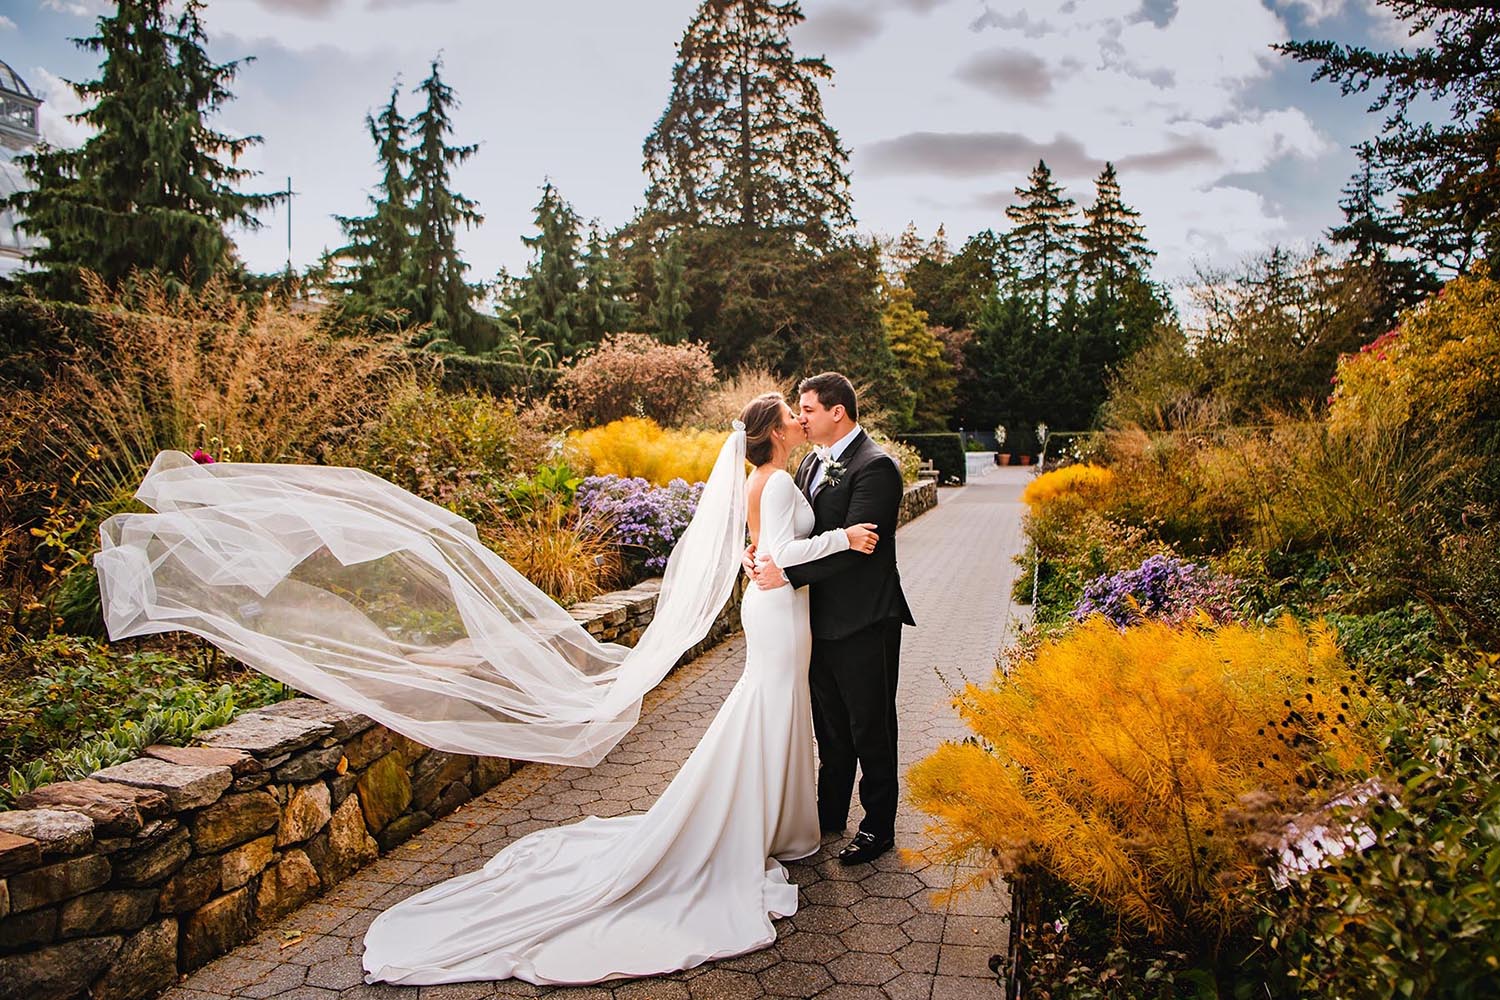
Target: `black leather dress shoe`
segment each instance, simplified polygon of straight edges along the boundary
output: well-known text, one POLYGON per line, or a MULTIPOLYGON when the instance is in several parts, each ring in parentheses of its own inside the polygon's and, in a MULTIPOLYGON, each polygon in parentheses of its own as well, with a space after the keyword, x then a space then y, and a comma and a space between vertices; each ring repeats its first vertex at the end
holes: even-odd
POLYGON ((841 865, 850 866, 869 862, 889 851, 894 845, 894 839, 889 837, 881 838, 865 831, 859 831, 851 841, 837 856, 841 865))

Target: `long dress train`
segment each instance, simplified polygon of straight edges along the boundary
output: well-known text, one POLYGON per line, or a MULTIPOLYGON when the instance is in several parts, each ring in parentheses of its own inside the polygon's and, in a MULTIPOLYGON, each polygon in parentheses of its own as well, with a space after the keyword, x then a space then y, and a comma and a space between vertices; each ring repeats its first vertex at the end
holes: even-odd
MULTIPOLYGON (((481 869, 425 890, 381 914, 366 933, 364 960, 367 980, 415 985, 514 977, 538 984, 577 984, 673 971, 761 948, 776 939, 772 918, 796 913, 797 891, 778 862, 812 855, 819 845, 807 669, 811 647, 807 590, 784 587, 766 591, 750 587, 742 604, 746 656, 745 669, 704 736, 660 799, 644 814, 604 819, 591 817, 569 826, 536 831, 507 846, 481 869)), ((759 548, 784 566, 810 561, 849 546, 843 530, 808 538, 814 514, 788 473, 777 471, 762 493, 759 548)))

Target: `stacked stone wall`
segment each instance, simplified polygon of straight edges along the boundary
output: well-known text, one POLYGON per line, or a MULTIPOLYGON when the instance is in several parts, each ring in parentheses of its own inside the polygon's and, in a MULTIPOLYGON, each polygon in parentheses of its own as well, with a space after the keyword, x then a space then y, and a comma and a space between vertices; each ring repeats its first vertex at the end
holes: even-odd
MULTIPOLYGON (((242 942, 505 778, 518 764, 507 759, 471 757, 429 749, 365 718, 304 697, 243 714, 224 727, 201 733, 190 747, 150 746, 142 757, 96 772, 87 779, 49 784, 21 797, 16 810, 0 813, 0 1000, 66 1000, 91 994, 97 1000, 142 1000, 242 942)), ((658 580, 572 607, 571 614, 598 640, 633 645, 655 613, 658 580)), ((682 663, 739 630, 739 588, 704 640, 682 657, 682 663)), ((936 504, 936 489, 929 483, 909 488, 902 504, 902 523, 936 504)))

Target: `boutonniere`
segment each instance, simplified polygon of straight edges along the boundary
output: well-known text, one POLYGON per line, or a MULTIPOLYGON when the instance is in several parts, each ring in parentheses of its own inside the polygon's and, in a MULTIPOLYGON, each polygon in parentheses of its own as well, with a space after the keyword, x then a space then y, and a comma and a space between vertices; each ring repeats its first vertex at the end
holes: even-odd
POLYGON ((843 463, 830 459, 824 464, 824 478, 823 482, 825 486, 837 486, 847 470, 843 463))

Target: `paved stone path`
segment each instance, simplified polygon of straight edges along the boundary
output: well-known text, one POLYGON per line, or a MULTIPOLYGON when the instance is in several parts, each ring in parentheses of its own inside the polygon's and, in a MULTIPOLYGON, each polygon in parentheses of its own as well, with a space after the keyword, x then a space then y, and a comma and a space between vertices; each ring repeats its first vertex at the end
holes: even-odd
MULTIPOLYGON (((764 997, 815 997, 825 1000, 979 1000, 1003 995, 986 964, 1006 943, 1008 905, 1002 887, 978 890, 937 908, 931 890, 951 885, 954 869, 904 861, 895 851, 866 867, 843 868, 833 859, 843 840, 828 839, 817 856, 787 866, 803 893, 797 915, 778 922, 778 940, 769 949, 665 977, 584 987, 541 988, 514 981, 413 988, 363 984, 359 959, 363 934, 378 912, 424 887, 476 869, 507 843, 532 830, 592 815, 609 816, 648 809, 700 738, 742 667, 743 639, 735 636, 669 677, 647 697, 640 725, 593 770, 532 764, 248 943, 202 968, 164 996, 169 1000, 214 1000, 221 997, 292 1000, 482 1000, 486 998, 545 997, 549 1000, 733 1000, 764 997)), ((899 546, 902 581, 920 627, 905 634, 899 710, 903 770, 944 740, 966 734, 951 709, 948 685, 987 676, 1018 612, 1008 599, 1020 540, 1018 498, 1030 469, 999 469, 961 489, 941 491, 939 506, 901 530, 899 546)), ((921 844, 922 815, 903 804, 897 836, 906 847, 921 844)))

